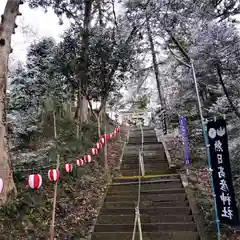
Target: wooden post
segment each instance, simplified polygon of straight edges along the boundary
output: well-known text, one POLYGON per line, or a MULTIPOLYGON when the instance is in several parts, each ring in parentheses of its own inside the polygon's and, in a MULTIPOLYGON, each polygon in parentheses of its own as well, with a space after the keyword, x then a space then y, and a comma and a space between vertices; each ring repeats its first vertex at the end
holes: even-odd
MULTIPOLYGON (((50 240, 54 240, 55 226, 56 207, 57 198, 57 194, 58 180, 57 180, 54 185, 54 192, 53 201, 52 214, 52 218, 50 228, 50 240)), ((55 142, 57 139, 57 135, 56 120, 56 116, 54 111, 53 113, 53 118, 54 124, 53 122, 54 128, 54 134, 55 142)), ((60 156, 61 155, 57 154, 57 162, 56 169, 59 169, 60 163, 60 156)))

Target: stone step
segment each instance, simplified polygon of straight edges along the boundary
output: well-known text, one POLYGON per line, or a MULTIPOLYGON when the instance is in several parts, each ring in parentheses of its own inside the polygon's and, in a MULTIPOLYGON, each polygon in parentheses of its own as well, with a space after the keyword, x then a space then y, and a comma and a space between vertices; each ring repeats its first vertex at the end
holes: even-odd
MULTIPOLYGON (((191 213, 191 211, 189 207, 151 207, 140 208, 140 214, 157 215, 171 215, 175 214, 180 215, 190 215, 191 213)), ((100 212, 100 215, 106 214, 107 215, 112 215, 131 214, 135 214, 135 209, 130 207, 129 208, 125 207, 127 208, 102 208, 100 212)))
MULTIPOLYGON (((144 142, 144 146, 142 146, 146 149, 151 148, 154 150, 158 149, 158 146, 163 146, 162 142, 160 141, 156 141, 155 143, 151 142, 151 143, 144 142)), ((127 148, 131 148, 133 149, 142 145, 143 144, 139 143, 139 146, 127 145, 127 148)), ((130 138, 129 139, 130 141, 130 138)))
MULTIPOLYGON (((151 171, 155 172, 158 171, 158 173, 162 171, 163 169, 165 172, 166 168, 168 171, 169 165, 167 163, 164 163, 160 164, 150 164, 146 165, 144 164, 145 173, 146 171, 149 172, 153 172, 151 171)), ((120 165, 120 170, 123 171, 131 171, 138 172, 139 170, 139 165, 132 165, 132 168, 131 165, 122 165, 121 167, 120 165)))
MULTIPOLYGON (((146 165, 153 164, 157 165, 158 164, 162 164, 167 163, 167 160, 165 159, 143 159, 143 163, 146 165)), ((136 165, 137 167, 139 163, 139 159, 123 159, 122 163, 122 167, 124 165, 128 165, 132 166, 136 165)))
MULTIPOLYGON (((154 149, 156 150, 150 149, 144 149, 143 151, 143 155, 146 156, 164 155, 165 155, 164 150, 163 151, 160 147, 158 150, 154 149)), ((126 150, 125 148, 124 155, 122 156, 132 158, 138 157, 139 151, 140 148, 135 148, 137 149, 130 149, 126 150)))
MULTIPOLYGON (((172 231, 170 232, 163 231, 159 232, 143 232, 142 236, 144 240, 199 240, 199 236, 197 232, 191 231, 193 232, 187 231, 172 231)), ((132 240, 132 232, 120 232, 112 233, 106 232, 98 233, 100 232, 96 233, 93 233, 91 240, 132 240)), ((135 239, 139 239, 139 234, 137 233, 136 232, 135 239)))
MULTIPOLYGON (((170 175, 154 177, 142 178, 141 179, 142 182, 147 181, 145 182, 152 180, 156 180, 160 181, 158 180, 165 181, 181 181, 180 179, 180 175, 176 174, 172 175, 171 173, 170 175)), ((123 178, 119 177, 121 178, 114 178, 112 181, 112 183, 121 183, 130 182, 134 182, 138 181, 138 178, 123 178)))
MULTIPOLYGON (((163 146, 160 142, 156 144, 146 145, 145 144, 143 150, 146 151, 159 151, 157 152, 163 151, 163 146)), ((135 151, 136 154, 138 154, 138 150, 141 149, 141 145, 136 145, 130 144, 132 145, 127 145, 125 149, 125 153, 127 153, 131 151, 132 151, 132 155, 135 151)))
MULTIPOLYGON (((144 144, 151 143, 158 143, 157 137, 155 136, 150 136, 152 137, 148 136, 150 137, 144 137, 143 142, 144 140, 144 144)), ((130 137, 128 143, 132 143, 133 142, 141 144, 142 142, 142 138, 136 137, 130 137)))
MULTIPOLYGON (((147 126, 143 126, 142 129, 144 133, 151 131, 155 131, 156 130, 152 127, 147 126)), ((141 128, 139 127, 132 128, 134 127, 130 128, 130 131, 133 132, 139 132, 137 131, 141 132, 141 128)))
MULTIPOLYGON (((158 151, 164 148, 163 147, 163 146, 161 142, 156 142, 158 143, 151 143, 149 144, 145 143, 143 147, 144 150, 147 150, 158 151)), ((132 145, 132 144, 130 145, 126 145, 126 150, 136 150, 142 147, 141 144, 132 145)))
POLYGON ((158 151, 160 152, 151 150, 149 151, 144 151, 143 154, 144 159, 145 158, 149 158, 154 157, 161 158, 162 156, 166 156, 165 155, 164 151, 158 151))
MULTIPOLYGON (((144 151, 143 153, 143 157, 149 158, 154 157, 160 157, 165 155, 166 154, 162 151, 161 150, 157 151, 150 150, 148 151, 144 151)), ((133 158, 133 159, 139 156, 139 155, 138 151, 134 150, 131 152, 124 152, 124 156, 123 154, 124 157, 133 158)))
MULTIPOLYGON (((154 150, 153 149, 147 150, 145 149, 143 153, 143 155, 145 155, 146 156, 151 154, 152 155, 164 155, 164 153, 162 149, 154 150)), ((125 149, 124 156, 126 155, 127 156, 134 156, 132 157, 138 156, 138 152, 139 148, 137 150, 137 148, 135 149, 125 149)))
MULTIPOLYGON (((157 170, 157 169, 160 170, 164 168, 164 169, 169 167, 168 163, 167 162, 167 161, 163 162, 150 162, 146 163, 144 162, 145 171, 147 169, 148 171, 157 170)), ((132 163, 128 164, 129 163, 124 162, 120 167, 121 170, 134 170, 132 169, 138 170, 139 168, 139 163, 133 164, 132 163)))
MULTIPOLYGON (((143 138, 144 142, 152 141, 153 140, 157 141, 157 137, 156 134, 148 134, 144 135, 143 133, 143 138)), ((142 141, 142 135, 140 134, 130 134, 129 138, 130 142, 131 140, 136 141, 142 141)))
MULTIPOLYGON (((163 146, 161 142, 156 142, 158 143, 151 143, 149 144, 145 143, 143 147, 145 151, 146 150, 150 150, 157 151, 163 148, 163 146)), ((126 150, 135 150, 141 148, 141 144, 132 145, 131 143, 131 145, 127 145, 126 148, 126 150)))
MULTIPOLYGON (((156 169, 150 170, 146 169, 145 171, 145 175, 152 175, 165 174, 170 173, 168 166, 167 164, 166 167, 167 168, 156 169)), ((121 174, 124 176, 137 176, 139 175, 139 171, 137 170, 138 171, 125 170, 121 170, 121 174)))
MULTIPOLYGON (((177 223, 145 223, 141 224, 142 230, 144 232, 150 232, 169 231, 197 231, 195 223, 187 223, 179 222, 177 223)), ((131 224, 127 224, 123 223, 125 224, 97 224, 95 227, 95 232, 107 232, 105 231, 112 232, 132 232, 133 230, 133 223, 131 224)))
MULTIPOLYGON (((155 155, 147 156, 148 155, 143 156, 144 163, 145 161, 147 162, 152 161, 154 162, 166 160, 165 154, 157 154, 159 155, 155 155)), ((131 156, 127 155, 123 155, 123 161, 136 162, 140 161, 139 160, 139 156, 137 155, 133 156, 135 155, 131 156)))
MULTIPOLYGON (((154 131, 149 131, 147 132, 143 132, 144 139, 145 138, 157 137, 156 136, 156 132, 154 131)), ((142 135, 142 132, 140 131, 138 132, 133 132, 131 133, 130 131, 130 138, 137 138, 141 139, 142 135)))
MULTIPOLYGON (((141 201, 140 205, 140 209, 143 207, 158 207, 156 206, 165 207, 172 207, 170 206, 179 207, 185 207, 189 206, 189 203, 186 201, 175 201, 169 202, 171 201, 166 202, 150 201, 141 201)), ((104 202, 103 207, 106 208, 135 208, 137 201, 133 202, 104 202)))
MULTIPOLYGON (((147 184, 150 182, 148 181, 156 182, 160 182, 164 183, 171 182, 180 182, 181 184, 181 181, 178 175, 174 176, 176 175, 171 176, 171 175, 168 177, 159 177, 145 178, 141 178, 141 183, 143 184, 147 184)), ((138 178, 134 179, 115 178, 112 181, 112 183, 121 185, 122 184, 126 184, 130 183, 134 184, 138 184, 138 178)))
MULTIPOLYGON (((149 126, 144 126, 143 124, 142 128, 144 131, 148 130, 151 129, 149 130, 154 130, 154 128, 149 126)), ((131 128, 131 130, 140 129, 140 127, 138 126, 131 126, 130 130, 131 128)))
MULTIPOLYGON (((141 131, 137 132, 131 133, 131 131, 129 137, 132 138, 141 138, 142 136, 142 135, 141 131)), ((155 131, 151 131, 143 133, 144 137, 151 137, 156 136, 156 135, 155 131)))
MULTIPOLYGON (((180 179, 178 178, 160 178, 154 177, 156 178, 142 178, 140 181, 141 181, 141 185, 143 186, 151 184, 169 184, 173 183, 177 184, 181 184, 182 187, 182 183, 180 179)), ((119 179, 118 178, 119 182, 118 181, 114 179, 111 186, 109 187, 114 186, 112 187, 117 186, 134 186, 139 184, 139 180, 138 178, 134 179, 119 179), (121 180, 127 180, 125 181, 119 181, 121 180)))
MULTIPOLYGON (((169 173, 168 165, 165 164, 160 167, 156 168, 146 168, 145 166, 145 175, 155 175, 160 173, 161 174, 165 173, 169 173)), ((120 172, 123 176, 136 176, 141 175, 141 170, 139 175, 139 169, 137 166, 136 168, 126 169, 122 169, 121 167, 120 172)))
MULTIPOLYGON (((165 156, 166 155, 161 155, 163 156, 155 156, 145 157, 147 156, 143 157, 144 164, 145 162, 147 163, 151 162, 152 163, 164 162, 166 161, 167 163, 167 160, 165 156)), ((135 164, 139 162, 139 157, 137 156, 133 157, 123 156, 122 161, 122 162, 126 163, 135 164)))
MULTIPOLYGON (((157 194, 141 195, 141 201, 147 201, 149 200, 162 202, 171 201, 177 201, 175 200, 183 201, 187 199, 186 194, 184 193, 179 193, 175 194, 157 194)), ((138 195, 136 194, 127 194, 125 195, 115 195, 107 196, 105 199, 106 202, 123 201, 137 201, 138 195)))
MULTIPOLYGON (((158 163, 162 163, 167 162, 167 158, 166 160, 165 156, 160 157, 162 158, 150 157, 145 157, 143 158, 143 162, 147 164, 148 163, 153 163, 157 164, 158 163)), ((122 164, 130 164, 134 165, 135 163, 135 165, 139 163, 139 159, 138 157, 132 158, 127 157, 123 157, 122 164)))
MULTIPOLYGON (((183 188, 181 182, 164 182, 160 183, 151 183, 141 184, 141 189, 144 190, 156 190, 161 189, 178 188, 183 188)), ((117 191, 117 192, 124 191, 138 191, 138 184, 128 185, 111 185, 108 190, 108 192, 117 191)))
MULTIPOLYGON (((181 193, 185 193, 185 192, 184 188, 171 188, 173 189, 167 188, 169 189, 165 189, 149 190, 145 190, 141 189, 141 197, 145 195, 147 195, 152 194, 150 195, 159 194, 172 194, 181 193)), ((132 195, 136 195, 139 193, 136 191, 132 192, 127 190, 119 192, 112 191, 108 191, 108 196, 114 196, 112 195, 118 196, 122 196, 131 194, 132 195)))
MULTIPOLYGON (((193 216, 191 215, 162 215, 161 217, 157 216, 150 216, 141 214, 141 223, 156 223, 183 222, 193 222, 193 216)), ((130 224, 134 223, 135 215, 136 214, 131 214, 133 215, 103 215, 99 216, 98 221, 99 224, 108 224, 106 223, 119 224, 123 223, 126 224, 130 224)))
MULTIPOLYGON (((168 167, 168 165, 167 161, 149 162, 144 161, 144 165, 145 169, 149 169, 149 170, 153 168, 155 169, 159 169, 163 168, 168 167)), ((138 169, 139 167, 139 163, 137 162, 135 163, 124 161, 121 166, 120 165, 121 170, 127 170, 131 169, 135 168, 133 169, 138 169)))
MULTIPOLYGON (((141 146, 141 140, 137 140, 129 139, 128 144, 129 145, 137 145, 141 146)), ((157 139, 146 139, 148 140, 144 140, 144 144, 157 144, 158 143, 157 139)))
POLYGON ((143 133, 153 132, 154 131, 155 132, 154 128, 145 127, 144 126, 141 131, 141 128, 139 127, 135 127, 137 128, 130 128, 130 132, 135 133, 139 133, 137 132, 141 133, 141 132, 143 129, 143 133))

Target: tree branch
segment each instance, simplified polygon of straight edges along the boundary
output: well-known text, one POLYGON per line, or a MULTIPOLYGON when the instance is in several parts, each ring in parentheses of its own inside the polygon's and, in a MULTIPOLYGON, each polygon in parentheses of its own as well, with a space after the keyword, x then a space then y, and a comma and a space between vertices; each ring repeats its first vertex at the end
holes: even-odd
POLYGON ((86 98, 89 104, 90 108, 90 109, 92 113, 96 119, 97 121, 98 117, 96 113, 93 109, 91 101, 87 96, 86 98))
POLYGON ((75 15, 69 10, 65 7, 65 8, 59 5, 58 8, 64 12, 66 16, 67 15, 70 16, 76 21, 77 24, 78 20, 77 22, 78 16, 75 15))
POLYGON ((218 62, 216 66, 217 68, 217 72, 219 79, 219 81, 222 87, 226 97, 227 97, 229 103, 232 109, 238 118, 240 119, 240 113, 239 113, 237 108, 233 103, 229 94, 228 93, 227 89, 225 85, 222 77, 221 68, 219 63, 218 62))
POLYGON ((112 11, 114 19, 114 23, 116 27, 117 31, 118 30, 118 26, 117 19, 116 15, 115 8, 114 0, 111 1, 112 7, 112 11))
MULTIPOLYGON (((132 40, 133 39, 135 34, 137 33, 138 29, 136 26, 134 26, 128 37, 125 42, 124 46, 127 46, 132 40)), ((111 70, 108 76, 109 79, 111 79, 116 71, 119 65, 120 61, 121 60, 117 60, 113 65, 111 70)))
POLYGON ((107 94, 105 95, 104 96, 101 101, 101 104, 99 110, 99 115, 101 115, 102 111, 103 111, 107 101, 108 95, 107 94))
POLYGON ((170 30, 166 29, 165 29, 170 36, 173 41, 176 45, 180 51, 185 57, 190 63, 190 61, 191 59, 188 54, 179 42, 174 36, 170 30))
POLYGON ((182 64, 190 68, 191 66, 183 61, 177 56, 175 54, 172 50, 168 44, 167 43, 168 47, 168 48, 173 57, 182 64))

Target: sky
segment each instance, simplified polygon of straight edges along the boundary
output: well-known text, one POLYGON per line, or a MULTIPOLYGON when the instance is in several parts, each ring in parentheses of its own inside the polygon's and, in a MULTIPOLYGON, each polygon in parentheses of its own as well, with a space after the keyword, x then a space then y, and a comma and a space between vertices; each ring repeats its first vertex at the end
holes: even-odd
MULTIPOLYGON (((66 20, 64 25, 59 26, 58 22, 58 18, 55 14, 51 8, 46 14, 42 8, 30 9, 27 4, 22 4, 24 5, 20 5, 20 11, 22 14, 22 16, 18 16, 16 22, 18 26, 16 30, 16 34, 13 35, 12 42, 13 53, 10 56, 10 64, 18 60, 24 61, 25 59, 28 46, 35 41, 43 37, 53 37, 56 41, 60 41, 60 37, 64 30, 69 26, 69 22, 66 20)), ((0 14, 2 14, 4 10, 7 0, 0 0, 0 14)))

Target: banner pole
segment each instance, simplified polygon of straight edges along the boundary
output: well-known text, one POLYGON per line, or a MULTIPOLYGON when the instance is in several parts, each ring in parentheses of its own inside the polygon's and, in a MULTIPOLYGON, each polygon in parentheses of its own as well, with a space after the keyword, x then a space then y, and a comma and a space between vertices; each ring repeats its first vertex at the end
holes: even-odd
POLYGON ((196 77, 195 69, 193 64, 193 60, 191 58, 191 65, 192 73, 194 81, 196 93, 197 95, 197 99, 199 111, 200 116, 203 130, 204 132, 204 121, 202 109, 200 98, 199 93, 198 85, 196 77))
POLYGON ((216 221, 217 233, 217 239, 220 240, 221 238, 220 225, 220 221, 219 221, 217 205, 216 198, 215 189, 213 180, 213 176, 212 171, 213 171, 212 167, 211 162, 210 150, 209 149, 210 145, 208 140, 207 131, 206 123, 204 123, 204 136, 205 144, 207 147, 207 160, 209 169, 209 173, 211 185, 212 194, 214 202, 214 208, 216 221))
POLYGON ((204 140, 207 152, 207 158, 209 170, 210 180, 211 184, 212 194, 214 202, 214 207, 216 220, 217 234, 217 239, 220 240, 221 236, 220 227, 220 222, 218 217, 218 213, 216 199, 215 190, 213 180, 212 172, 211 159, 209 147, 210 147, 209 144, 208 140, 207 133, 206 125, 204 121, 201 103, 200 99, 198 85, 195 70, 193 63, 193 61, 192 59, 190 60, 191 64, 192 73, 194 81, 198 104, 199 112, 201 120, 204 138, 204 140))

